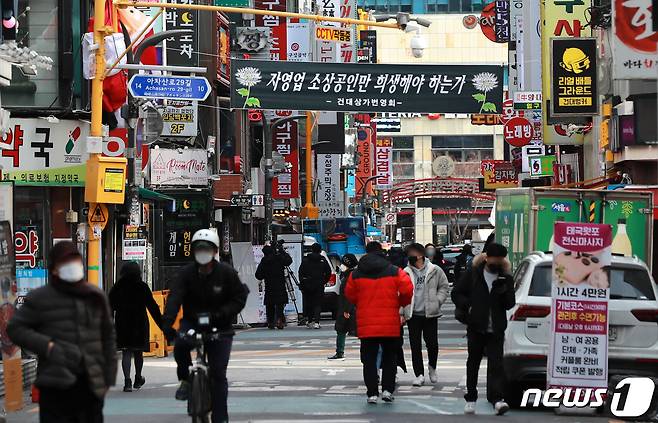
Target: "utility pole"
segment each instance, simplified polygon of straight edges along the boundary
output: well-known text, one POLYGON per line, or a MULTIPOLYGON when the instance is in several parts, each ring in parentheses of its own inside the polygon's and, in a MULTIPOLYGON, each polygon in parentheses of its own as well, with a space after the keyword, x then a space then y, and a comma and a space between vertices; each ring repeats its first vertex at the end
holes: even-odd
POLYGON ((312 139, 313 125, 315 121, 313 112, 308 111, 306 114, 306 141, 305 139, 306 147, 305 155, 306 177, 306 195, 305 204, 302 210, 302 217, 310 219, 317 219, 319 215, 319 208, 313 204, 312 193, 312 185, 313 181, 312 177, 313 173, 312 152, 312 139))
POLYGON ((263 127, 263 138, 264 146, 263 153, 265 172, 265 210, 266 232, 266 241, 272 241, 273 204, 272 191, 272 181, 274 176, 273 167, 272 137, 273 129, 287 122, 295 120, 306 119, 306 115, 293 116, 277 119, 268 124, 264 112, 261 119, 263 127))

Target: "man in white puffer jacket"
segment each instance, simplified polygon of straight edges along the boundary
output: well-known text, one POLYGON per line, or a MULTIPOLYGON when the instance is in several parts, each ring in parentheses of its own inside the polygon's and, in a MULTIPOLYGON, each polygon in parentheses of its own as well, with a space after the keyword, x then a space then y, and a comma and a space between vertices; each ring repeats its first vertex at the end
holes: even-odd
POLYGON ((410 305, 401 309, 401 321, 406 322, 408 326, 413 365, 415 376, 413 386, 422 386, 425 382, 422 348, 422 340, 424 339, 428 353, 429 362, 428 367, 429 379, 432 384, 437 382, 436 368, 438 357, 438 319, 441 307, 449 295, 449 285, 447 277, 442 269, 425 258, 425 249, 421 244, 415 243, 407 246, 407 253, 409 264, 404 270, 408 273, 414 286, 413 298, 410 305))

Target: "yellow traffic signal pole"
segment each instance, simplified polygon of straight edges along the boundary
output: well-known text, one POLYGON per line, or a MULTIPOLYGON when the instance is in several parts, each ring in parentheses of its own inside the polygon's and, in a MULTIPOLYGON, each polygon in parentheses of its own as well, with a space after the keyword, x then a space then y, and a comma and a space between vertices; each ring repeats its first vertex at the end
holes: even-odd
MULTIPOLYGON (((103 81, 105 77, 105 52, 104 39, 106 35, 113 32, 113 28, 106 27, 105 22, 105 0, 94 0, 94 42, 97 47, 95 54, 95 60, 96 64, 95 73, 95 77, 92 81, 91 88, 91 115, 90 138, 99 140, 102 147, 102 111, 103 81)), ((100 280, 99 276, 100 266, 100 246, 101 240, 97 233, 94 233, 90 223, 88 234, 88 243, 87 256, 88 268, 87 277, 89 282, 98 286, 100 280)), ((97 148, 92 148, 92 152, 87 162, 88 175, 90 169, 97 169, 99 165, 99 156, 101 155, 97 148)), ((86 185, 100 183, 97 181, 86 180, 86 185)), ((93 212, 90 206, 90 213, 93 212)))
POLYGON ((306 197, 305 204, 302 210, 302 217, 310 219, 317 219, 319 215, 319 208, 313 204, 312 193, 312 177, 313 173, 312 164, 312 138, 313 126, 315 121, 313 112, 307 110, 306 115, 306 147, 305 154, 306 176, 306 197))

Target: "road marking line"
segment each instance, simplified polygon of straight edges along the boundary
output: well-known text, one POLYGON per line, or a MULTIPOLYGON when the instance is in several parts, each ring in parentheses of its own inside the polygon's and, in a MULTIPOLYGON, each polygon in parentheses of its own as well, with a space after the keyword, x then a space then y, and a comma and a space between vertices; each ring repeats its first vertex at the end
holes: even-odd
POLYGON ((453 413, 447 412, 438 408, 427 405, 417 401, 405 398, 404 397, 403 401, 409 402, 421 408, 423 408, 427 410, 435 412, 436 414, 445 415, 450 415, 453 413))

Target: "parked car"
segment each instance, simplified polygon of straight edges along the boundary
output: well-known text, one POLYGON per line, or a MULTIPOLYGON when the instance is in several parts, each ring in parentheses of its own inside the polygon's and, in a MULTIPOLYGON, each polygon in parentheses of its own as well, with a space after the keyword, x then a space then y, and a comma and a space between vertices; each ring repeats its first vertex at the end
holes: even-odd
MULTIPOLYGON (((534 252, 520 262, 514 275, 516 298, 516 306, 508 312, 509 323, 506 333, 504 352, 505 371, 508 378, 505 399, 513 406, 519 404, 524 390, 531 387, 544 389, 546 382, 547 358, 551 328, 551 319, 550 315, 553 254, 534 252)), ((610 271, 609 330, 609 376, 620 375, 632 375, 658 377, 658 290, 646 265, 640 259, 613 255, 610 271)))
POLYGON ((446 273, 450 286, 452 286, 455 282, 455 274, 456 258, 460 255, 463 250, 464 245, 451 245, 440 248, 440 250, 443 255, 444 261, 445 262, 443 268, 446 273))

